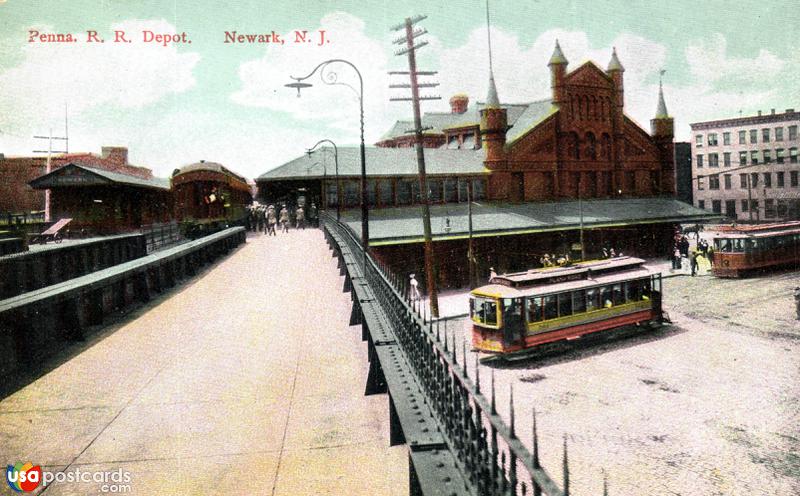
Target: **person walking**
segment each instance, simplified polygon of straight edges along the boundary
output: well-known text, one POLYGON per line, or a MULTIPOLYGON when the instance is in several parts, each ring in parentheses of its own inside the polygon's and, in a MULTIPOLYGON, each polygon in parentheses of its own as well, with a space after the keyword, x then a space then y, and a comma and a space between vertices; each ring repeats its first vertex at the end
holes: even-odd
POLYGON ((284 203, 280 212, 279 217, 279 221, 282 227, 282 233, 289 233, 289 213, 284 203))
POLYGON ((679 247, 676 245, 674 250, 673 257, 673 267, 671 267, 675 270, 680 270, 682 265, 681 261, 682 257, 679 247))
POLYGON ((696 276, 698 267, 698 260, 697 262, 698 253, 699 252, 695 251, 691 253, 690 258, 691 276, 696 276))
POLYGON ((296 219, 296 228, 299 229, 305 229, 305 212, 302 206, 299 206, 296 211, 295 213, 296 219))
POLYGON ((276 235, 276 231, 277 217, 274 205, 269 205, 267 212, 267 231, 269 235, 276 235))
POLYGON ((418 282, 415 277, 414 273, 410 274, 409 291, 409 297, 412 302, 421 300, 421 295, 418 288, 418 282))
POLYGON ((315 227, 319 227, 318 211, 316 206, 314 202, 312 202, 308 213, 309 223, 310 221, 311 225, 315 227))

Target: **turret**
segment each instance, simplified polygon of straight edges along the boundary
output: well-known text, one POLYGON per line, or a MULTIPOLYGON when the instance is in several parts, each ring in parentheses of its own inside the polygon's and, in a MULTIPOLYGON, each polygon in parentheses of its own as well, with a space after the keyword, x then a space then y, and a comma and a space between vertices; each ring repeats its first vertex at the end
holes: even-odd
POLYGON ((553 104, 557 105, 562 103, 565 97, 564 84, 568 62, 563 54, 557 39, 556 41, 554 51, 548 64, 551 72, 551 86, 553 98, 553 104))
POLYGON ((489 87, 485 106, 480 112, 481 117, 480 128, 483 144, 486 154, 486 164, 487 168, 492 169, 502 168, 506 158, 504 148, 507 129, 507 113, 506 109, 501 108, 493 75, 490 74, 489 87))
POLYGON ((618 58, 615 46, 606 72, 611 78, 614 84, 615 92, 614 104, 620 117, 623 115, 624 109, 624 91, 623 78, 624 68, 618 58))
POLYGON ((660 80, 659 86, 658 103, 655 118, 651 120, 651 136, 658 138, 667 138, 672 139, 674 135, 674 119, 668 115, 663 93, 663 87, 660 80))
POLYGON ((651 121, 651 134, 655 143, 659 150, 659 160, 661 164, 661 178, 657 193, 675 194, 675 172, 674 139, 674 122, 673 118, 669 116, 664 98, 663 90, 663 86, 660 80, 659 85, 658 103, 655 117, 651 121))

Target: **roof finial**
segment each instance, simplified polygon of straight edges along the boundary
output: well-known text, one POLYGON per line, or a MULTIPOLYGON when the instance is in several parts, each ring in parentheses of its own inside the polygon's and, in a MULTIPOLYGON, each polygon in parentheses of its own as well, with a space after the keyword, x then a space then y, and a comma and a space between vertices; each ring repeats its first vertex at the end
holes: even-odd
POLYGON ((617 55, 616 48, 617 47, 613 47, 611 59, 607 68, 607 72, 616 71, 620 71, 624 72, 624 68, 620 62, 617 55))
POLYGON ((493 75, 492 46, 491 43, 491 32, 490 21, 489 4, 489 0, 486 0, 486 12, 487 32, 488 50, 490 75, 493 75))
POLYGON ((489 9, 489 0, 486 0, 486 10, 487 32, 488 49, 489 59, 489 69, 490 73, 489 80, 489 87, 486 102, 486 108, 498 109, 500 106, 499 100, 493 74, 492 51, 491 42, 491 33, 489 9))
POLYGON ((554 50, 548 65, 567 65, 568 62, 563 53, 560 47, 558 39, 556 39, 555 46, 554 50))
POLYGON ((666 71, 662 69, 660 72, 659 83, 659 91, 658 104, 655 118, 667 118, 668 114, 664 98, 663 91, 663 76, 666 71))

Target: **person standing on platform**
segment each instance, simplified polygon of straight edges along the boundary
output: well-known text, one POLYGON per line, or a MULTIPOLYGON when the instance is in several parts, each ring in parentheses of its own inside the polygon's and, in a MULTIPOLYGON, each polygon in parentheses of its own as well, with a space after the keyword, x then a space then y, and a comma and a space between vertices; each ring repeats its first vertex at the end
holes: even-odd
POLYGON ((289 213, 287 208, 284 203, 280 212, 279 217, 279 221, 282 227, 282 233, 289 233, 289 213))
POLYGON ((270 205, 267 210, 266 217, 267 215, 267 227, 268 231, 267 231, 269 235, 276 235, 276 231, 277 217, 274 206, 270 205))
POLYGON ((410 274, 409 291, 409 297, 412 302, 421 300, 421 295, 418 288, 418 282, 415 277, 415 274, 410 274))
POLYGON ((305 212, 302 206, 299 206, 296 211, 295 213, 296 219, 296 228, 299 229, 305 229, 305 212))
POLYGON ((318 216, 318 211, 316 206, 314 202, 312 202, 309 211, 308 216, 310 224, 315 227, 319 227, 318 216))
POLYGON ((674 250, 673 257, 673 267, 671 267, 675 270, 680 270, 682 265, 681 263, 682 255, 678 246, 676 245, 674 250))
POLYGON ((696 276, 698 267, 698 263, 697 258, 699 254, 697 251, 695 251, 691 253, 690 258, 691 276, 696 276))

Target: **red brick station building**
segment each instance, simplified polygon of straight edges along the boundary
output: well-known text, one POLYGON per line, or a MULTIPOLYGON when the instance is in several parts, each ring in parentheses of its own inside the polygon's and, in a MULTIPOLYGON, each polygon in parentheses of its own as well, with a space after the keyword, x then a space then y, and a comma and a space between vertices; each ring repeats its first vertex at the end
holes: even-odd
MULTIPOLYGON (((568 73, 568 62, 557 42, 549 64, 552 98, 523 104, 501 104, 492 74, 486 101, 470 108, 468 95, 459 94, 450 99, 451 112, 423 114, 425 156, 439 284, 449 288, 467 285, 467 258, 468 218, 467 197, 473 199, 472 224, 479 275, 486 276, 491 265, 499 272, 532 268, 544 253, 580 254, 580 228, 582 224, 587 258, 599 254, 603 246, 646 257, 670 254, 676 224, 702 222, 716 217, 675 199, 674 122, 667 112, 663 91, 659 91, 657 109, 648 133, 624 113, 624 69, 614 50, 606 71, 589 61, 568 73)), ((398 121, 366 154, 370 244, 373 253, 401 272, 423 272, 423 237, 417 169, 412 121, 398 121)), ((257 177, 259 199, 269 202, 290 199, 293 192, 301 191, 332 211, 341 200, 342 218, 359 235, 360 159, 358 147, 338 147, 338 179, 334 174, 333 149, 302 156, 257 177)))

